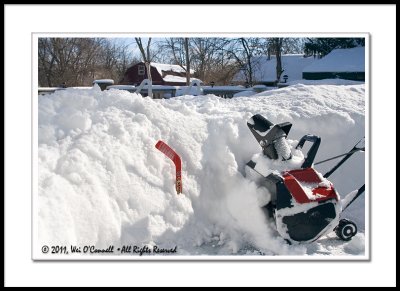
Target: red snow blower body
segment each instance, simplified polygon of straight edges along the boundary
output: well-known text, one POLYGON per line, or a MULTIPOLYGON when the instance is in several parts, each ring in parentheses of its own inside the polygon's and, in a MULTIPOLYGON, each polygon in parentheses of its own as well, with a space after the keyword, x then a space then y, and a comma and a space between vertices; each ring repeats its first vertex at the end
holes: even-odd
MULTIPOLYGON (((341 200, 333 185, 327 178, 346 160, 355 152, 365 149, 358 147, 359 143, 349 152, 341 156, 345 156, 337 165, 323 176, 312 167, 321 141, 320 137, 313 135, 305 135, 301 139, 295 149, 302 149, 306 141, 313 143, 302 164, 300 169, 289 170, 280 172, 264 173, 257 168, 257 164, 251 160, 246 165, 262 176, 261 182, 269 191, 271 195, 271 201, 263 207, 269 217, 274 217, 278 233, 289 242, 305 243, 314 241, 331 231, 335 231, 338 237, 344 240, 349 240, 358 232, 355 223, 347 219, 340 219, 341 213, 359 196, 364 192, 364 185, 357 190, 350 192, 345 199, 341 200)), ((263 149, 263 154, 273 160, 290 160, 292 156, 288 145, 286 141, 287 135, 291 128, 292 124, 288 122, 275 125, 257 113, 247 123, 250 130, 263 149)))

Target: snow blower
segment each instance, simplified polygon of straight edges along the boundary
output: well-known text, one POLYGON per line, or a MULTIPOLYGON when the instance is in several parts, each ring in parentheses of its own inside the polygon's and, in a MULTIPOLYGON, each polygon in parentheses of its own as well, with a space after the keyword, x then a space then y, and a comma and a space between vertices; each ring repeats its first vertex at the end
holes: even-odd
MULTIPOLYGON (((263 172, 261 166, 257 168, 257 163, 251 160, 246 165, 258 173, 261 182, 269 191, 271 195, 270 201, 262 207, 266 214, 274 219, 278 233, 290 243, 307 243, 312 242, 333 230, 339 238, 347 241, 357 234, 357 227, 355 223, 347 219, 341 219, 341 213, 365 191, 365 184, 358 189, 349 193, 342 200, 331 182, 327 178, 334 172, 352 155, 356 152, 365 150, 363 137, 349 152, 314 164, 319 164, 336 158, 343 157, 330 171, 323 175, 316 171, 313 166, 315 157, 321 142, 321 137, 307 134, 302 137, 294 149, 301 150, 306 142, 310 141, 311 145, 301 164, 300 168, 290 170, 263 172)), ((250 130, 262 148, 263 153, 269 160, 288 161, 292 158, 291 149, 286 139, 292 125, 289 121, 279 124, 274 124, 257 113, 247 123, 250 130)))

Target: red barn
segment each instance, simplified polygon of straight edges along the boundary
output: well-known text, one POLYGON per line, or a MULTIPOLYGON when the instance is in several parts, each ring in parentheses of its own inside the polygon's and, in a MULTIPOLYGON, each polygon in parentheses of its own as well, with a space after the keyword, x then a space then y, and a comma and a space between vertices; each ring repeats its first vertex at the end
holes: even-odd
MULTIPOLYGON (((163 64, 151 62, 151 69, 152 85, 186 86, 186 72, 181 66, 177 65, 163 64)), ((144 79, 148 79, 145 64, 144 62, 140 62, 128 68, 124 75, 123 79, 121 80, 120 84, 125 85, 139 85, 144 79)), ((190 70, 192 75, 194 71, 190 70)), ((192 77, 191 80, 195 80, 192 77)))

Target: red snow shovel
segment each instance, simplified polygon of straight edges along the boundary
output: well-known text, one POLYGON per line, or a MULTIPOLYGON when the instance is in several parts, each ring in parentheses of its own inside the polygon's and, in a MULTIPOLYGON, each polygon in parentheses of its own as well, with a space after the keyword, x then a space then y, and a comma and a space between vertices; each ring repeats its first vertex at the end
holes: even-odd
POLYGON ((176 169, 176 190, 178 194, 182 193, 182 188, 181 167, 181 159, 177 153, 165 143, 160 140, 156 143, 155 147, 162 152, 169 158, 174 162, 176 169))

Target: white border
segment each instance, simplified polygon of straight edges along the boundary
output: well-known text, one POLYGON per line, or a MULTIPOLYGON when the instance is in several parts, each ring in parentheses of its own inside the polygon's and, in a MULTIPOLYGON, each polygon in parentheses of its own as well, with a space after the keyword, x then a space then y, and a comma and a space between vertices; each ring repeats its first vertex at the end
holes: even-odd
MULTIPOLYGON (((104 37, 111 38, 125 36, 128 34, 92 33, 86 33, 82 34, 72 33, 51 34, 41 33, 32 33, 32 74, 33 78, 32 91, 32 114, 33 118, 32 127, 33 142, 32 165, 33 170, 32 209, 33 215, 32 260, 46 260, 53 261, 65 260, 67 261, 74 260, 117 261, 211 261, 319 261, 361 261, 370 259, 369 245, 370 241, 369 232, 369 181, 368 177, 369 170, 368 155, 366 155, 365 171, 366 183, 365 199, 366 203, 365 208, 365 250, 364 255, 312 256, 303 255, 291 256, 284 255, 266 256, 232 255, 228 256, 208 255, 195 256, 190 255, 186 256, 172 255, 165 256, 109 255, 95 254, 91 255, 83 254, 56 255, 42 254, 41 247, 37 242, 38 234, 38 180, 37 169, 38 144, 37 109, 38 99, 37 91, 38 85, 38 65, 36 56, 38 52, 37 50, 38 38, 43 37, 104 37)), ((340 34, 328 33, 305 33, 301 34, 279 33, 268 33, 263 34, 259 33, 243 33, 239 34, 235 33, 224 34, 220 33, 190 34, 190 36, 195 37, 203 36, 216 37, 291 37, 356 37, 365 38, 365 58, 366 90, 365 95, 366 101, 365 132, 369 133, 369 102, 370 96, 368 95, 369 77, 369 34, 365 33, 340 34)), ((141 37, 165 37, 166 34, 154 33, 140 34, 141 37)), ((177 37, 188 34, 174 33, 170 36, 177 37)), ((367 133, 366 141, 370 141, 367 133)), ((138 36, 135 34, 131 33, 127 35, 138 36)))
POLYGON ((123 6, 25 5, 5 5, 5 199, 5 286, 218 286, 396 286, 396 226, 395 159, 396 147, 395 136, 396 32, 396 5, 268 5, 246 6, 190 6, 189 20, 184 25, 185 31, 243 31, 258 32, 262 31, 315 32, 370 32, 372 49, 371 126, 373 137, 371 141, 371 180, 372 238, 371 249, 372 253, 371 262, 334 262, 330 264, 323 262, 220 262, 216 263, 170 262, 153 262, 146 264, 135 262, 85 262, 47 262, 35 263, 31 261, 30 170, 30 132, 31 124, 30 111, 31 77, 29 67, 31 60, 31 32, 90 31, 117 31, 123 28, 127 31, 164 31, 182 31, 182 18, 189 6, 158 6, 130 5, 123 6), (316 270, 330 270, 332 277, 327 274, 308 277, 316 270), (144 28, 148 10, 155 21, 144 28), (172 21, 160 22, 166 14, 172 21))

